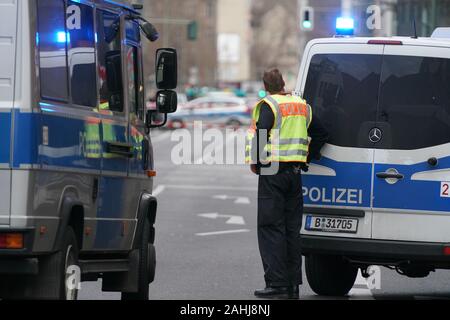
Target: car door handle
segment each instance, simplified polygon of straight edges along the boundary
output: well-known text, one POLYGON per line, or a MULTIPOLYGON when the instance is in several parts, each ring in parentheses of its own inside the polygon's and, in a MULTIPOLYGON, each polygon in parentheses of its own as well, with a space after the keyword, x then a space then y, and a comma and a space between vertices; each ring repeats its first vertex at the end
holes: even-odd
POLYGON ((398 179, 400 180, 404 178, 404 175, 403 175, 399 173, 382 172, 380 173, 376 173, 376 175, 378 178, 385 179, 398 179))
POLYGON ((115 154, 128 158, 132 158, 134 155, 133 149, 133 145, 131 144, 119 142, 106 142, 106 152, 109 153, 115 154))

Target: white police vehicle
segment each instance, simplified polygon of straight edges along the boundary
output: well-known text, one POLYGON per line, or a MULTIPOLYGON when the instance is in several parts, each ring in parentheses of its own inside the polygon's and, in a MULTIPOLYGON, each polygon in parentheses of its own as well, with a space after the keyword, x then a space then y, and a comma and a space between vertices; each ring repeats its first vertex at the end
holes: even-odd
MULTIPOLYGON (((102 280, 103 290, 121 292, 123 299, 147 299, 149 283, 153 282, 155 267, 154 228, 157 200, 153 195, 153 152, 148 134, 151 114, 144 112, 141 29, 149 40, 156 40, 158 32, 127 1, 89 0, 30 0, 10 1, 0 0, 0 279, 0 298, 76 299, 79 287, 76 280, 102 280)), ((159 86, 158 105, 160 113, 170 113, 176 109, 176 93, 171 91, 176 85, 176 51, 162 48, 157 54, 157 82, 159 86)))
POLYGON ((438 29, 431 38, 365 38, 341 37, 313 40, 307 45, 301 65, 296 91, 312 105, 315 114, 329 131, 332 140, 322 150, 322 159, 313 163, 303 179, 303 191, 305 202, 302 231, 302 251, 306 258, 306 274, 311 288, 320 295, 345 295, 353 286, 359 267, 365 276, 369 265, 388 266, 409 277, 424 277, 436 269, 450 269, 450 29, 438 29))

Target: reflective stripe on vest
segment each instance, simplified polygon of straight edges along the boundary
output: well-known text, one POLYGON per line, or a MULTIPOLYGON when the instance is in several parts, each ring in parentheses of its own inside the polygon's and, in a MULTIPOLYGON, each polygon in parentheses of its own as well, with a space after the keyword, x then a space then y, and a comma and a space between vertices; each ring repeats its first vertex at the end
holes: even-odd
POLYGON ((265 161, 272 162, 306 162, 308 154, 309 143, 307 130, 310 125, 312 117, 312 111, 310 106, 302 99, 298 97, 285 95, 275 95, 267 97, 258 103, 254 110, 253 115, 252 127, 248 130, 246 149, 246 163, 256 163, 256 153, 251 145, 255 144, 256 128, 256 124, 259 119, 260 111, 261 106, 264 102, 269 105, 274 115, 274 124, 272 129, 269 133, 269 141, 265 148, 266 157, 265 161))

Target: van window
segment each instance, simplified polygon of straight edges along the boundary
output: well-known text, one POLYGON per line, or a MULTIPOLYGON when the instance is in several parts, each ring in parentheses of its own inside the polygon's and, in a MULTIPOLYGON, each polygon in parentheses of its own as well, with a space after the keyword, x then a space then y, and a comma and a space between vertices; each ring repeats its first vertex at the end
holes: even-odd
POLYGON ((69 37, 70 47, 68 53, 68 58, 70 70, 70 81, 72 101, 75 104, 85 106, 96 107, 97 103, 97 89, 95 51, 95 38, 94 25, 93 8, 89 6, 69 1, 67 11, 67 26, 69 37))
POLYGON ((63 0, 37 0, 38 18, 38 31, 36 37, 39 53, 39 72, 41 97, 47 99, 64 101, 68 101, 68 82, 67 77, 68 73, 67 62, 67 41, 68 35, 65 23, 65 6, 63 0))
POLYGON ((360 131, 366 123, 375 121, 377 108, 382 57, 377 55, 335 54, 321 54, 312 56, 304 92, 304 97, 312 107, 314 113, 330 133, 330 144, 346 147, 356 147, 361 146, 360 131))
POLYGON ((391 149, 417 149, 449 143, 450 139, 450 59, 404 56, 384 56, 382 79, 382 87, 380 101, 379 121, 388 123, 392 142, 391 149))
POLYGON ((120 18, 118 15, 97 9, 97 14, 98 50, 98 59, 100 83, 99 93, 100 97, 100 109, 118 112, 123 112, 123 92, 121 52, 120 18))
POLYGON ((142 119, 142 104, 140 101, 140 89, 138 63, 138 51, 136 47, 132 46, 127 46, 127 61, 128 83, 128 99, 130 111, 137 115, 142 119))

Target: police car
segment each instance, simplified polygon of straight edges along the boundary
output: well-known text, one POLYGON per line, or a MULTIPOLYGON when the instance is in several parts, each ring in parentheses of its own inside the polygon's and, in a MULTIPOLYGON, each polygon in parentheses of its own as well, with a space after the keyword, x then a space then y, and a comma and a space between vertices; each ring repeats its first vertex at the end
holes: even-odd
MULTIPOLYGON (((157 40, 157 31, 127 1, 87 0, 23 0, 19 1, 0 1, 0 225, 0 298, 76 299, 80 281, 102 279, 102 290, 121 292, 123 299, 148 299, 148 288, 154 277, 156 259, 154 242, 157 199, 152 193, 154 172, 152 147, 148 132, 151 126, 151 112, 145 112, 143 82, 141 29, 149 40, 157 40)), ((170 48, 157 51, 157 83, 160 90, 157 97, 158 110, 163 114, 176 110, 176 76, 176 52, 170 48)))
POLYGON ((251 121, 251 108, 248 107, 244 99, 228 95, 217 94, 204 97, 198 98, 184 104, 180 105, 179 111, 175 114, 169 116, 168 123, 168 127, 176 129, 185 127, 192 124, 196 121, 201 121, 204 125, 237 127, 243 125, 249 125, 251 121))
POLYGON ((332 140, 322 149, 322 158, 311 165, 303 180, 303 192, 305 204, 301 234, 303 253, 306 257, 306 275, 312 289, 320 295, 344 295, 352 288, 359 268, 366 277, 369 265, 380 265, 394 268, 403 275, 410 277, 424 277, 436 269, 450 269, 450 27, 436 30, 430 38, 410 38, 406 37, 382 38, 339 37, 314 40, 307 45, 301 65, 295 93, 303 96, 311 105, 315 114, 329 131, 332 140))

